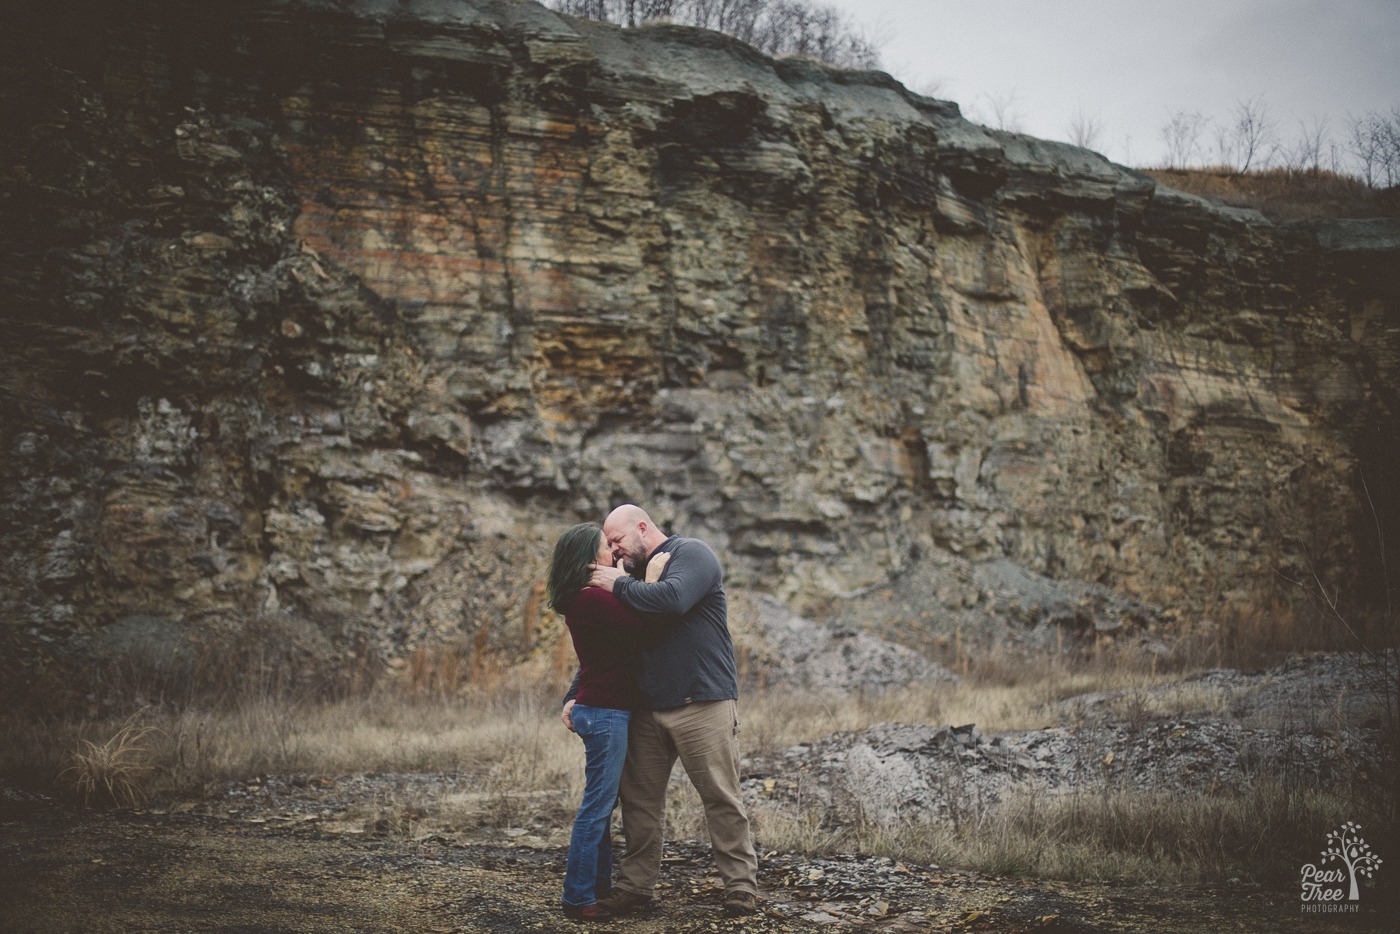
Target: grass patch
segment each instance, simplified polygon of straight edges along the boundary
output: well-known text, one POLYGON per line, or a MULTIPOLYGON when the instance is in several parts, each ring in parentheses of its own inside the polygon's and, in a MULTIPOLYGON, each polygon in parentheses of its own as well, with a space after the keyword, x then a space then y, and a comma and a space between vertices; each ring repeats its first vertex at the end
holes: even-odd
POLYGON ((1359 178, 1323 170, 1299 171, 1279 168, 1241 173, 1226 167, 1201 167, 1184 169, 1152 168, 1141 171, 1168 187, 1216 200, 1231 206, 1255 209, 1276 220, 1295 220, 1337 218, 1390 217, 1400 215, 1400 201, 1394 190, 1371 189, 1359 178))
MULTIPOLYGON (((438 678, 414 677, 401 690, 386 682, 360 696, 308 699, 253 696, 217 707, 146 708, 124 718, 66 719, 0 718, 0 778, 31 789, 63 792, 82 802, 133 807, 151 799, 197 798, 220 792, 226 784, 269 776, 441 773, 453 776, 457 790, 426 801, 410 788, 377 801, 359 802, 345 820, 361 823, 367 832, 410 840, 432 831, 527 833, 552 845, 562 845, 583 787, 583 747, 560 723, 558 681, 548 672, 535 682, 495 683, 491 690, 441 690, 438 678)), ((1340 792, 1265 781, 1209 796, 1166 790, 1081 789, 1051 794, 1027 784, 995 802, 971 801, 964 819, 948 824, 830 826, 814 802, 780 806, 760 800, 752 813, 756 840, 762 847, 820 855, 853 852, 1009 874, 1085 880, 1216 881, 1234 878, 1273 882, 1297 872, 1297 854, 1313 851, 1329 828, 1356 816, 1355 800, 1340 792)), ((1087 692, 1116 692, 1114 714, 1122 719, 1221 713, 1230 701, 1220 690, 1181 684, 1181 673, 1169 674, 1104 653, 1073 659, 1013 657, 1009 651, 982 658, 962 684, 925 684, 890 692, 834 697, 779 691, 750 693, 741 700, 741 745, 746 753, 765 753, 882 723, 976 724, 990 734, 1060 724, 1059 701, 1087 692)), ((678 768, 669 796, 668 837, 707 839, 700 800, 678 768)))
POLYGON ((927 823, 890 828, 860 828, 850 834, 849 846, 865 854, 968 868, 992 874, 1072 880, 1175 884, 1236 879, 1274 885, 1296 882, 1300 856, 1314 853, 1327 832, 1354 814, 1354 799, 1322 789, 1293 788, 1265 779, 1231 794, 1206 795, 1168 790, 1136 792, 1099 789, 1050 794, 1029 784, 1018 788, 975 821, 955 825, 927 823))

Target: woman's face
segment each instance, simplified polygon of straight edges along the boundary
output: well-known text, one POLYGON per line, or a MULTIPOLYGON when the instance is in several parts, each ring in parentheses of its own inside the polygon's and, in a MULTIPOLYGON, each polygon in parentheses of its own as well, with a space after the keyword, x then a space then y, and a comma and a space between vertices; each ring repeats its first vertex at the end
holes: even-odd
POLYGON ((605 537, 599 534, 599 543, 598 552, 596 558, 596 563, 601 566, 612 567, 614 560, 605 537))

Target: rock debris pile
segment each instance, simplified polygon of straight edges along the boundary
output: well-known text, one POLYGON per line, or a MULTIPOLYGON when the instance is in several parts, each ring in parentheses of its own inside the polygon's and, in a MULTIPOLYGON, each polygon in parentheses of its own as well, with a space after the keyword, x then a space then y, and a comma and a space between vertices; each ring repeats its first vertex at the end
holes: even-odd
MULTIPOLYGON (((974 725, 952 726, 886 723, 747 759, 744 784, 747 797, 757 805, 818 817, 825 826, 847 826, 862 820, 885 826, 924 821, 958 821, 984 815, 1012 794, 1059 795, 1089 791, 1225 793, 1246 787, 1251 781, 1268 777, 1315 786, 1346 781, 1357 772, 1379 768, 1377 728, 1365 725, 1327 729, 1276 723, 1270 727, 1255 725, 1259 703, 1272 703, 1283 697, 1303 698, 1321 689, 1318 677, 1352 671, 1345 659, 1296 662, 1260 675, 1211 671, 1206 680, 1238 684, 1242 697, 1259 697, 1237 707, 1253 719, 1247 723, 1225 716, 1164 716, 1145 713, 1138 719, 1096 717, 1074 724, 988 736, 974 725)), ((1092 703, 1066 702, 1066 709, 1108 709, 1105 694, 1092 703)))
POLYGON ((798 688, 824 694, 878 691, 910 684, 935 682, 958 683, 959 677, 904 646, 846 627, 832 627, 797 616, 772 596, 738 597, 731 608, 731 623, 738 649, 747 656, 750 686, 798 688))

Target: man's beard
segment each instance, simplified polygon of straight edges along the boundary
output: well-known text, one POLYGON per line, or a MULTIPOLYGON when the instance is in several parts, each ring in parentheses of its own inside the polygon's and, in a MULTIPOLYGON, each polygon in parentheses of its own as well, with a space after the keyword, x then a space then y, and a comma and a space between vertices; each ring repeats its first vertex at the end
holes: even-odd
POLYGON ((644 577, 647 560, 647 554, 643 546, 624 556, 622 565, 629 575, 640 579, 644 577))

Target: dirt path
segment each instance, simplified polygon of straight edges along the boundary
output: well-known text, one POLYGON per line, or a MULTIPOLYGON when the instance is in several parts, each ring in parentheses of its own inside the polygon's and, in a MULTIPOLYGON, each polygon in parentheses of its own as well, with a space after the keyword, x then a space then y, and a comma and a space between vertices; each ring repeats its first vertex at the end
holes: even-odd
MULTIPOLYGON (((192 813, 84 813, 46 806, 6 814, 0 824, 0 930, 7 932, 258 932, 471 932, 578 931, 557 912, 564 854, 561 848, 349 835, 331 832, 311 821, 282 821, 192 813)), ((659 906, 649 915, 593 928, 651 934, 695 932, 936 931, 1171 931, 1192 932, 1363 931, 1388 929, 1375 914, 1325 917, 1300 915, 1297 893, 1235 887, 1135 887, 992 879, 967 873, 852 856, 825 860, 782 854, 763 854, 761 875, 767 911, 754 919, 728 920, 718 913, 719 888, 705 846, 682 842, 668 849, 659 906)))

